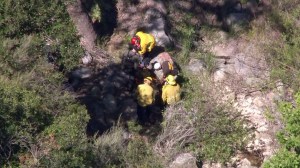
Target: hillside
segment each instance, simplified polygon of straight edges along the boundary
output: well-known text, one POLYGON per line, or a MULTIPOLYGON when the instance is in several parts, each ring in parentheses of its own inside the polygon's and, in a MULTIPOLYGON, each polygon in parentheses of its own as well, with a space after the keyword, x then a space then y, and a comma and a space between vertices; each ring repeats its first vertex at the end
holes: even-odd
POLYGON ((172 168, 217 167, 249 167, 300 167, 300 113, 299 109, 300 59, 300 3, 295 0, 284 0, 279 2, 275 0, 181 0, 174 1, 144 0, 82 0, 54 1, 36 0, 28 2, 23 0, 5 0, 0 5, 0 56, 1 60, 0 67, 0 163, 1 167, 167 167, 172 168), (145 75, 141 69, 135 69, 133 57, 129 57, 130 39, 139 30, 150 33, 155 37, 156 45, 148 57, 154 57, 163 52, 168 52, 174 60, 180 71, 176 81, 181 87, 181 100, 173 105, 165 106, 159 102, 161 86, 152 84, 156 94, 154 104, 150 110, 150 121, 147 125, 138 122, 136 90, 145 75))

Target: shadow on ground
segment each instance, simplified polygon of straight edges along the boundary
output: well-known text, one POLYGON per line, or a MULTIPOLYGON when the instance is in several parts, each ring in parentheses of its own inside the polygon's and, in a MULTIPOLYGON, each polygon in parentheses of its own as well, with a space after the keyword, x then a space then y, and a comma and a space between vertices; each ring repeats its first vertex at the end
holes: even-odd
MULTIPOLYGON (((150 72, 134 68, 134 62, 130 59, 125 59, 120 63, 109 63, 106 67, 99 69, 93 69, 90 67, 79 67, 70 73, 69 78, 69 83, 72 89, 76 94, 79 101, 86 106, 91 118, 87 126, 87 134, 91 136, 95 134, 95 133, 102 134, 113 126, 117 124, 127 127, 129 121, 137 122, 137 105, 135 97, 135 91, 138 84, 140 84, 145 76, 152 75, 150 72)), ((160 102, 160 92, 157 90, 156 99, 156 105, 152 108, 150 120, 153 126, 162 122, 162 111, 163 107, 160 102)), ((155 131, 148 131, 152 128, 148 126, 143 128, 140 133, 149 135, 154 134, 155 131)))
POLYGON ((117 17, 116 0, 109 0, 111 1, 103 0, 83 0, 82 2, 87 12, 91 15, 94 15, 91 13, 95 12, 93 13, 99 12, 99 18, 94 20, 92 17, 93 25, 94 29, 97 34, 99 37, 103 37, 108 36, 108 37, 112 35, 114 30, 117 26, 117 17), (97 6, 100 8, 95 8, 95 6, 97 6), (95 11, 95 9, 98 10, 100 11, 95 11))
POLYGON ((179 21, 188 25, 192 25, 199 29, 204 26, 219 29, 228 32, 230 31, 232 26, 235 24, 243 22, 243 23, 247 28, 252 21, 258 18, 271 9, 269 6, 264 0, 260 1, 256 0, 249 0, 245 2, 238 0, 230 0, 212 1, 192 0, 188 2, 181 0, 174 2, 175 1, 166 0, 165 3, 173 8, 176 12, 175 19, 169 21, 176 23, 179 21), (187 19, 180 20, 177 16, 185 18, 190 16, 194 16, 187 19))

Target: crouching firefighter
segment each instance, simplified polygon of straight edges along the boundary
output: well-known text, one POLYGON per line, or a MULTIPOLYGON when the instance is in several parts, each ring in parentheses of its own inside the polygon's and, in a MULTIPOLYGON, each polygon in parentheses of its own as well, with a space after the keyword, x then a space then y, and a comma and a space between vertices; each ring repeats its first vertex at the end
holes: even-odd
POLYGON ((139 55, 139 59, 141 67, 142 67, 146 66, 147 62, 145 60, 146 56, 147 58, 148 53, 150 53, 155 46, 156 43, 155 40, 154 36, 150 34, 139 31, 131 39, 131 44, 133 48, 132 51, 133 53, 137 53, 139 55))

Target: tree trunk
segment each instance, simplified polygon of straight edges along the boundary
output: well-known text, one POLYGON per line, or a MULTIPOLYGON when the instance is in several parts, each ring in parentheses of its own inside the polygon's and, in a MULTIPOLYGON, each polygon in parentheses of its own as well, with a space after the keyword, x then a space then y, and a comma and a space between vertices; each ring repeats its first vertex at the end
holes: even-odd
POLYGON ((76 0, 76 2, 66 4, 68 13, 76 28, 80 37, 80 43, 83 48, 95 58, 96 56, 96 60, 100 62, 105 62, 105 59, 107 56, 104 51, 101 50, 96 47, 95 41, 97 37, 97 35, 93 27, 92 22, 86 11, 83 6, 81 0, 76 0))

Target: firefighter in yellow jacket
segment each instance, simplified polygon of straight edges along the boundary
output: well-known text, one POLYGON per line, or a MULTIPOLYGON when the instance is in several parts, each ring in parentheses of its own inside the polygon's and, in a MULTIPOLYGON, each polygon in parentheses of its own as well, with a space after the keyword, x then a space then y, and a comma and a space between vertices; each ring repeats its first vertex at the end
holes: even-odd
POLYGON ((138 53, 140 56, 139 60, 140 62, 141 67, 143 67, 145 66, 145 62, 144 58, 146 57, 147 53, 150 53, 155 46, 155 39, 153 35, 139 31, 131 39, 131 44, 133 47, 132 52, 134 53, 138 53))
POLYGON ((141 31, 137 32, 135 36, 131 38, 131 43, 133 46, 133 48, 134 52, 138 52, 139 54, 143 56, 146 52, 151 52, 155 45, 155 39, 153 35, 152 35, 141 31))
POLYGON ((162 100, 164 104, 169 104, 167 105, 173 104, 180 100, 180 88, 179 84, 177 84, 175 79, 173 75, 168 75, 166 79, 165 85, 163 86, 162 91, 162 100))
POLYGON ((144 124, 149 121, 151 106, 153 104, 154 100, 154 93, 153 89, 151 85, 152 79, 151 77, 147 77, 145 78, 144 79, 144 83, 139 85, 138 84, 137 93, 137 103, 138 101, 137 111, 138 117, 141 124, 144 124))

